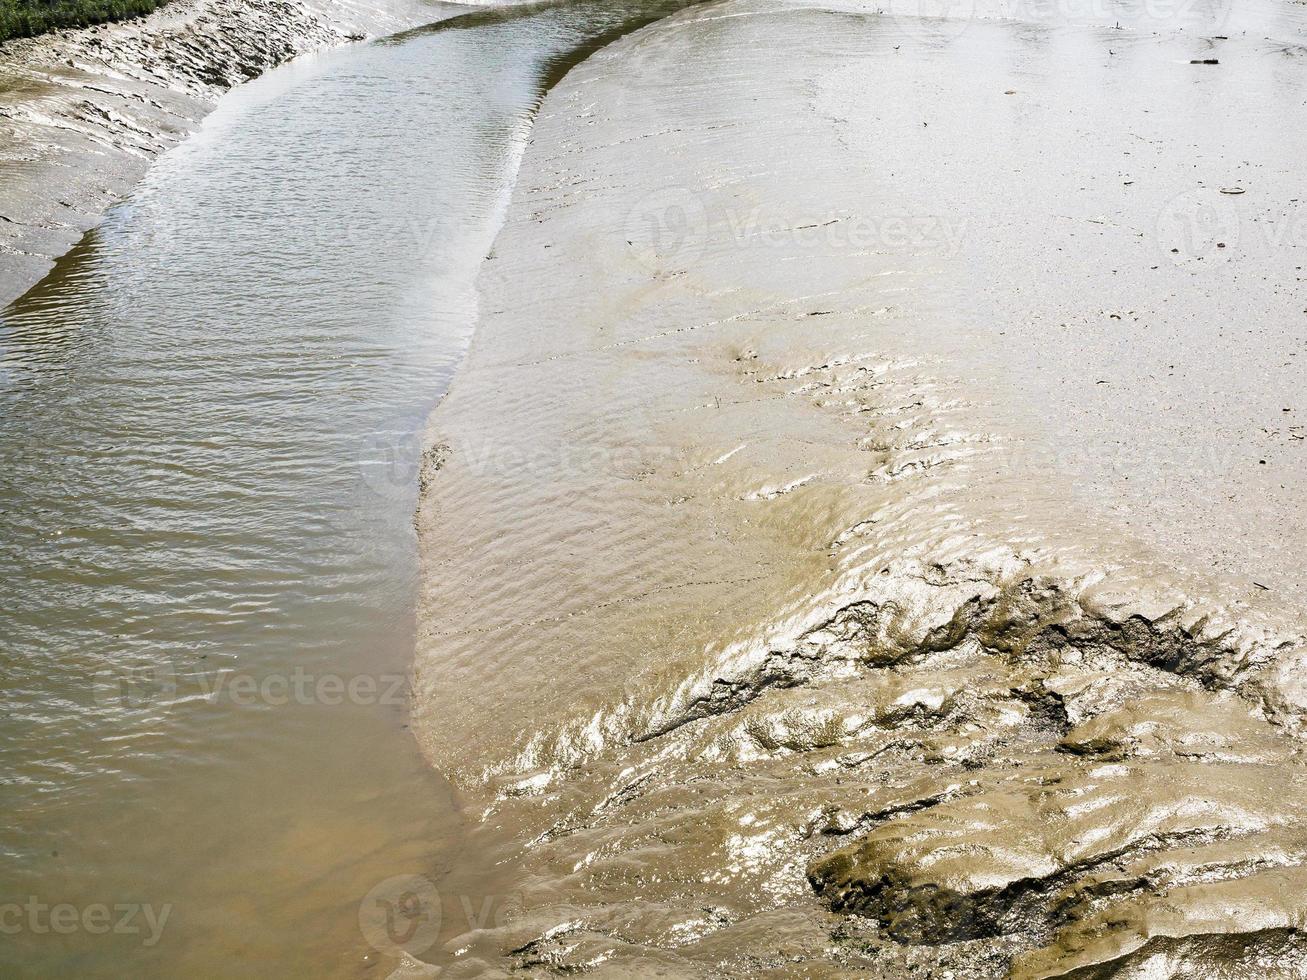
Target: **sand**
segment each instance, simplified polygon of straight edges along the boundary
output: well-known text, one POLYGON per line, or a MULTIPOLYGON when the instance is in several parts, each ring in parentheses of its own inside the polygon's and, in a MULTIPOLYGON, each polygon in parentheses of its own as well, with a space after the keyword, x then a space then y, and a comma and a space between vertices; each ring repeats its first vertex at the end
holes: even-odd
POLYGON ((1301 721, 1307 697, 1301 579, 1303 443, 1297 430, 1304 339, 1294 162, 1302 157, 1301 6, 966 10, 947 21, 873 4, 726 0, 685 12, 618 41, 574 70, 545 99, 505 225, 479 277, 481 318, 469 358, 432 420, 419 524, 424 570, 414 718, 426 756, 461 786, 476 843, 449 879, 518 895, 519 914, 446 944, 446 976, 587 969, 600 976, 1098 976, 1295 975, 1304 959, 1301 721))

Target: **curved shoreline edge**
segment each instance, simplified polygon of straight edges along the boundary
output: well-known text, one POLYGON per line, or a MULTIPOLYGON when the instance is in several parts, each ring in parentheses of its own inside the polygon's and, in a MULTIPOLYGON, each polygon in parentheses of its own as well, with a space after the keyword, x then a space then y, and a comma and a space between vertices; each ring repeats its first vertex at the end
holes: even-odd
POLYGON ((0 308, 34 286, 143 176, 156 158, 191 134, 226 91, 293 58, 371 36, 386 35, 481 6, 416 0, 176 0, 144 17, 9 41, 0 46, 0 269, 0 308))
MULTIPOLYGON (((1294 601, 1186 568, 1068 492, 1070 478, 1022 448, 988 390, 912 339, 946 280, 947 256, 794 234, 896 210, 913 187, 868 181, 878 107, 912 104, 877 62, 928 66, 939 46, 870 3, 722 0, 638 31, 574 69, 543 103, 504 226, 479 278, 482 314, 467 358, 432 420, 418 521, 423 577, 415 677, 415 727, 425 752, 484 818, 475 849, 523 905, 519 917, 451 940, 449 977, 587 971, 599 976, 823 975, 1106 976, 1165 966, 1177 977, 1217 962, 1237 975, 1245 955, 1287 973, 1307 954, 1302 724, 1307 714, 1307 623, 1294 601)), ((947 95, 960 101, 1004 93, 1026 67, 1003 46, 947 95)), ((1173 66, 1187 39, 1144 37, 1131 51, 1173 66)), ((990 41, 1033 45, 1032 34, 994 24, 990 41)), ((1108 22, 1094 43, 1124 45, 1108 22)), ((915 116, 896 136, 925 129, 915 116)))

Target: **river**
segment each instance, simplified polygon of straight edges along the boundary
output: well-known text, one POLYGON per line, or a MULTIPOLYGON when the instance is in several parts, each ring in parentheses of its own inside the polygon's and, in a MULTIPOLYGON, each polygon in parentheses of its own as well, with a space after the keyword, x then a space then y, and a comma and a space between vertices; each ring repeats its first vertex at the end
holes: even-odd
POLYGON ((474 276, 495 235, 540 96, 565 69, 608 39, 682 3, 587 3, 461 15, 404 35, 295 62, 237 90, 36 288, 0 314, 0 570, 0 778, 3 789, 0 971, 9 976, 384 976, 384 960, 360 929, 360 901, 392 875, 440 873, 462 838, 457 804, 446 782, 424 762, 407 727, 417 567, 412 523, 422 423, 452 378, 477 318, 474 276))

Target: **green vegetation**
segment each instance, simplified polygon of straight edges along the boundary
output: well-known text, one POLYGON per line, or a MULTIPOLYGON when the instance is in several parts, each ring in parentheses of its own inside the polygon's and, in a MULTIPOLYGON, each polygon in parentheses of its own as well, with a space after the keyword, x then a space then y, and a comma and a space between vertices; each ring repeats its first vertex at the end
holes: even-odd
POLYGON ((37 35, 57 28, 81 26, 145 14, 162 5, 167 0, 0 0, 0 43, 11 38, 37 35))

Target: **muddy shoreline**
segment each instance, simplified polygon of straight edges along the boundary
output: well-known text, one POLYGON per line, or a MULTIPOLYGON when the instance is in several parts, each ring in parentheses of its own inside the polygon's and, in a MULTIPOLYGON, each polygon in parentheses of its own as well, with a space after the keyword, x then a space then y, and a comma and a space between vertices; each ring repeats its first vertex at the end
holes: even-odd
MULTIPOLYGON (((1184 470, 1207 484, 1176 489, 1153 464, 1208 413, 1201 351, 1238 349, 1222 336, 1228 322, 1297 342, 1301 332, 1258 273, 1285 264, 1292 298, 1297 245, 1273 254, 1170 232, 1171 202, 1244 165, 1269 214, 1288 214, 1293 138, 1256 157, 1246 132, 1208 145, 1204 173, 1166 148, 1187 146, 1140 87, 1185 108, 1218 94, 1262 127, 1261 80, 1300 86, 1298 61, 1263 58, 1301 37, 1301 11, 1186 8, 1164 30, 1121 5, 1047 20, 1004 8, 957 25, 858 3, 723 0, 658 22, 577 66, 544 101, 504 228, 480 276, 481 317, 470 354, 432 420, 419 521, 424 577, 415 678, 415 724, 426 755, 462 789, 476 844, 447 887, 491 880, 517 912, 447 941, 441 975, 800 976, 1297 976, 1304 956, 1301 730, 1307 705, 1307 619, 1296 592, 1253 580, 1249 553, 1292 584, 1300 569, 1239 525, 1238 497, 1273 463, 1282 488, 1266 536, 1300 541, 1295 492, 1304 472, 1286 427, 1237 474, 1184 470), (1228 42, 1221 59, 1260 67, 1243 80, 1188 74, 1195 52, 1228 42), (1026 323, 1096 317, 1066 353, 1026 323), (1133 456, 1107 474, 1083 462, 1129 434, 1133 456), (1137 296, 1170 300, 1132 340, 1112 333, 1118 320, 1145 319, 1137 296), (1160 398, 1168 368, 1188 367, 1189 400, 1160 398), (987 359, 1011 331, 1035 354, 987 359), (1079 119, 1095 121, 1091 153, 1079 119), (1166 424, 1135 418, 1140 403, 1166 424)), ((1226 388, 1250 387, 1205 444, 1235 456, 1262 425, 1254 376, 1265 341, 1223 368, 1226 388)), ((1272 346, 1270 370, 1298 370, 1292 353, 1272 346)))
MULTIPOLYGON (((569 71, 542 102, 503 228, 479 273, 479 323, 469 357, 430 422, 417 519, 423 575, 412 721, 425 758, 459 787, 470 839, 437 884, 446 901, 443 947, 417 951, 446 977, 591 976, 1292 977, 1306 960, 1307 618, 1300 596, 1305 468, 1297 419, 1303 298, 1293 165, 1307 153, 1300 131, 1271 125, 1301 108, 1307 31, 1295 5, 977 6, 950 20, 915 2, 717 0, 618 38, 569 71), (1197 466, 1180 452, 1196 443, 1213 462, 1197 466)), ((5 45, 4 299, 35 282, 229 87, 296 54, 438 18, 428 6, 376 9, 272 0, 193 0, 138 21, 5 45)))
POLYGON ((467 9, 465 5, 407 0, 305 0, 177 0, 145 17, 5 42, 0 48, 0 219, 0 305, 8 304, 45 276, 53 266, 140 179, 156 157, 191 134, 225 91, 294 57, 371 36, 389 34, 467 9))

